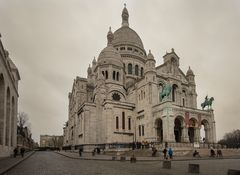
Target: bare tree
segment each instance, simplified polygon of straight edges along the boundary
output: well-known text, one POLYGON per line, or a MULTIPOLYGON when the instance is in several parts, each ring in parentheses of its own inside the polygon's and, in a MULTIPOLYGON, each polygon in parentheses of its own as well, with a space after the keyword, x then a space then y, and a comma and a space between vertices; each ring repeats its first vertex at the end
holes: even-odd
POLYGON ((31 123, 30 125, 28 114, 24 112, 19 112, 18 115, 17 120, 17 124, 20 130, 20 132, 23 132, 23 130, 26 126, 27 127, 28 133, 28 135, 31 135, 31 123))
POLYGON ((17 123, 20 128, 23 128, 27 126, 28 124, 28 115, 27 114, 23 112, 19 112, 18 114, 18 118, 17 123))
POLYGON ((236 130, 235 130, 231 132, 225 134, 223 139, 218 142, 220 144, 225 145, 229 148, 240 148, 240 130, 238 129, 236 130))

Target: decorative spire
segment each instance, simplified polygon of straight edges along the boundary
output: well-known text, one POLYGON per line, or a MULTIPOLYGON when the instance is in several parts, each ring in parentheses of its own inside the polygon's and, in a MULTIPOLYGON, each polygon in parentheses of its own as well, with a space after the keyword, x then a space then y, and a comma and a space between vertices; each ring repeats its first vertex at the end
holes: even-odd
POLYGON ((189 68, 187 72, 187 76, 190 75, 194 75, 193 71, 191 69, 189 65, 189 68))
POLYGON ((174 48, 171 49, 172 53, 174 52, 174 48))
POLYGON ((154 60, 154 57, 152 53, 151 54, 151 50, 149 50, 149 52, 147 56, 147 59, 150 60, 154 60))
POLYGON ((108 45, 108 46, 112 44, 112 40, 114 39, 114 36, 111 30, 111 27, 109 27, 109 31, 107 35, 108 45))
POLYGON ((94 55, 94 58, 92 62, 92 65, 95 65, 96 64, 96 60, 94 55))
POLYGON ((90 65, 89 63, 88 71, 87 69, 88 75, 92 74, 92 69, 90 65))
POLYGON ((129 16, 127 8, 126 9, 126 4, 124 4, 124 8, 122 12, 122 26, 129 26, 128 20, 129 16))

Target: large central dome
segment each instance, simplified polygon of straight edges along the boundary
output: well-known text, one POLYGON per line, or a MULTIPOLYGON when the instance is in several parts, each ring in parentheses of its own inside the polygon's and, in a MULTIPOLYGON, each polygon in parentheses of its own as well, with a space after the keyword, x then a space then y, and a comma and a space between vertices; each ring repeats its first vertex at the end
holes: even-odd
POLYGON ((113 45, 115 46, 125 44, 123 45, 129 44, 127 45, 132 45, 138 47, 143 50, 144 50, 144 47, 142 42, 141 39, 136 32, 127 26, 123 26, 114 32, 114 36, 113 45))
POLYGON ((120 45, 131 45, 139 48, 143 51, 144 51, 144 47, 140 37, 139 36, 134 30, 129 27, 129 23, 128 20, 129 16, 128 11, 126 7, 127 6, 125 6, 122 12, 122 27, 115 31, 114 34, 114 38, 112 42, 115 47, 119 46, 120 45))

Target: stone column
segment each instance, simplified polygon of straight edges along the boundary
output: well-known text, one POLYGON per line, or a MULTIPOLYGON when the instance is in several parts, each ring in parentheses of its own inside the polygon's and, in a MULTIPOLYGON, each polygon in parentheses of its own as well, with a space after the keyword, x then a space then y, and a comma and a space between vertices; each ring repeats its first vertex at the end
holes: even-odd
POLYGON ((188 129, 185 125, 182 129, 182 133, 181 142, 189 143, 188 129))
POLYGON ((200 140, 200 128, 198 127, 197 126, 194 130, 194 142, 198 142, 199 144, 200 140))
POLYGON ((174 133, 174 127, 173 112, 171 107, 169 107, 171 102, 166 102, 165 106, 163 110, 163 115, 162 119, 163 125, 163 142, 175 142, 174 133))

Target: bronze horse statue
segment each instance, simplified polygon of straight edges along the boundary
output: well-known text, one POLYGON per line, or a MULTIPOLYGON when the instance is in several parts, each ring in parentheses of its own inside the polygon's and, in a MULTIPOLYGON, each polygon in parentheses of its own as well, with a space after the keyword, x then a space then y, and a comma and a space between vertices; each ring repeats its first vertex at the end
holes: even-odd
POLYGON ((162 92, 160 92, 160 101, 162 101, 164 97, 168 97, 170 95, 172 88, 173 87, 169 84, 167 84, 163 86, 162 92))
POLYGON ((208 98, 208 96, 206 96, 205 99, 206 100, 202 103, 201 104, 202 109, 204 109, 207 105, 208 107, 209 110, 209 107, 212 108, 212 102, 214 101, 214 97, 208 98))

